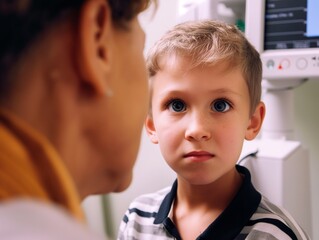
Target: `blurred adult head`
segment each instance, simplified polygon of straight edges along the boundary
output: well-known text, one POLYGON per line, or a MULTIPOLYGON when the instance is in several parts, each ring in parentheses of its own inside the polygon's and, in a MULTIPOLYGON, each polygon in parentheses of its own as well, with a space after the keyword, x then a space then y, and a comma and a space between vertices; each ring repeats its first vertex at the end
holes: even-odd
POLYGON ((0 107, 11 111, 49 139, 66 165, 82 198, 90 194, 125 190, 131 182, 132 170, 138 151, 143 123, 147 111, 148 101, 147 79, 143 54, 145 36, 138 22, 137 15, 149 5, 149 0, 45 0, 0 0, 0 24, 1 28, 0 61, 0 107))

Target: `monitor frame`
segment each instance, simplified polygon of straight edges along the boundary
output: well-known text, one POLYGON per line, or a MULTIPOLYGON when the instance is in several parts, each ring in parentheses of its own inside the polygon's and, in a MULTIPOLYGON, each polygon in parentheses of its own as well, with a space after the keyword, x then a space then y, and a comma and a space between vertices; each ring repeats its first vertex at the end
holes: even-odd
POLYGON ((269 80, 294 80, 314 78, 319 78, 319 48, 309 48, 287 49, 280 49, 264 50, 264 41, 266 0, 246 0, 245 34, 247 38, 254 46, 260 54, 263 65, 263 78, 269 80))

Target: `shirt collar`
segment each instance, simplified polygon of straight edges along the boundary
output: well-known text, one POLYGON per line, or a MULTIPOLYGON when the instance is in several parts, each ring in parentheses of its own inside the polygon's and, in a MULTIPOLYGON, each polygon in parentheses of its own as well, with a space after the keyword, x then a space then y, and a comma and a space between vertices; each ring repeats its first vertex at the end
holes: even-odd
POLYGON ((177 188, 177 180, 175 180, 172 186, 171 190, 165 197, 161 205, 154 221, 154 224, 159 224, 161 223, 167 218, 170 211, 175 198, 176 198, 177 188))
MULTIPOLYGON (((242 229, 257 209, 261 200, 261 194, 256 190, 252 184, 251 179, 250 173, 248 169, 240 165, 236 165, 237 171, 245 176, 242 185, 234 198, 229 205, 215 221, 211 223, 209 227, 202 233, 198 239, 232 239, 239 234, 242 229)), ((162 223, 167 218, 177 193, 177 180, 175 180, 170 192, 166 196, 163 201, 160 207, 157 215, 154 221, 154 224, 158 224, 162 223)))

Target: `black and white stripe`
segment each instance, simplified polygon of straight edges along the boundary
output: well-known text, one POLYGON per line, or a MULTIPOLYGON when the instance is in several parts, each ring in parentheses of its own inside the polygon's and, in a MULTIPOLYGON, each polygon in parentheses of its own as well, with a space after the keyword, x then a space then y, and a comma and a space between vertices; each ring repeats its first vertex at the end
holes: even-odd
MULTIPOLYGON (((249 171, 245 168, 241 166, 237 166, 237 170, 246 176, 243 185, 232 202, 224 211, 220 216, 217 221, 213 222, 197 239, 217 239, 254 240, 258 239, 277 240, 305 240, 310 239, 288 212, 272 203, 258 193, 252 185, 249 171)), ((134 200, 130 205, 121 223, 118 238, 120 240, 132 240, 136 239, 141 240, 149 239, 156 240, 180 239, 178 231, 169 217, 169 213, 176 194, 177 186, 177 180, 172 187, 168 187, 155 193, 143 195, 134 200)))

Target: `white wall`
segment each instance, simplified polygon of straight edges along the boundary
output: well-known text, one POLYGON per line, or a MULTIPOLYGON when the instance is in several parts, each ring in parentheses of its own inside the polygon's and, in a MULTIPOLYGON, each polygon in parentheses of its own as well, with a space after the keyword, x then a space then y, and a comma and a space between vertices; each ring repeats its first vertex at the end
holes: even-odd
POLYGON ((311 185, 312 217, 313 239, 319 239, 319 204, 318 206, 319 198, 319 130, 319 109, 318 105, 319 99, 319 78, 317 79, 312 79, 301 86, 295 90, 295 95, 296 117, 295 115, 296 133, 297 139, 301 141, 304 147, 308 148, 310 155, 310 173, 311 185))

